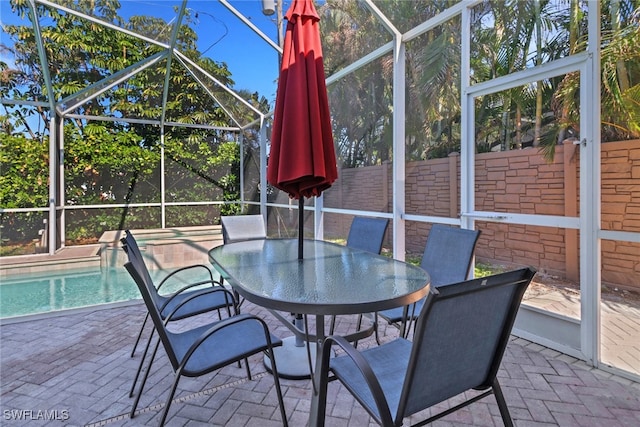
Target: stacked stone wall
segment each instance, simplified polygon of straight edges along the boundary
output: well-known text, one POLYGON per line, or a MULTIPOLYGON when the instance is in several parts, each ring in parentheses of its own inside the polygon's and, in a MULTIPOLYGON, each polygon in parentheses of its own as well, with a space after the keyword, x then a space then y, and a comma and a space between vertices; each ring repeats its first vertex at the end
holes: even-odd
MULTIPOLYGON (((536 149, 477 154, 475 160, 475 210, 501 214, 549 215, 572 218, 580 215, 580 147, 569 143, 557 148, 554 163, 548 163, 536 149)), ((476 251, 477 258, 481 261, 509 266, 532 265, 542 272, 575 281, 579 279, 579 231, 572 229, 478 221, 477 226, 482 232, 476 251)), ((601 163, 601 211, 603 232, 622 231, 640 232, 640 140, 602 144, 601 163)), ((460 157, 455 153, 448 158, 406 163, 406 214, 456 218, 460 215, 460 157)), ((341 170, 338 181, 325 194, 325 207, 329 207, 391 213, 393 200, 392 187, 392 164, 386 163, 380 166, 341 170)), ((640 290, 640 243, 611 239, 602 240, 602 282, 612 286, 640 290)), ((406 246, 409 253, 420 254, 424 248, 430 224, 408 220, 406 228, 406 246)), ((346 237, 351 218, 331 214, 325 224, 325 237, 346 237)), ((391 241, 389 232, 386 241, 391 241)))

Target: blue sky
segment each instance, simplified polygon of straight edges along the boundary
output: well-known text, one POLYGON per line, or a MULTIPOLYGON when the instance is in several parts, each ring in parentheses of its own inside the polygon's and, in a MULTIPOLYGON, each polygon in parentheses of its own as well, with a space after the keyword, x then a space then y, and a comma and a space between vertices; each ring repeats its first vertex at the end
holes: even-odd
MULTIPOLYGON (((194 27, 198 35, 198 49, 207 56, 217 61, 226 63, 232 74, 236 89, 245 89, 258 92, 273 103, 275 99, 276 81, 278 74, 278 53, 220 3, 214 0, 190 0, 187 5, 193 16, 197 12, 198 19, 194 27)), ((133 15, 151 15, 169 21, 175 17, 175 7, 181 4, 181 0, 121 0, 120 14, 125 17, 133 15)), ((230 0, 231 5, 241 12, 274 41, 277 42, 275 15, 268 17, 262 14, 262 0, 230 0)), ((19 19, 12 15, 8 0, 0 0, 0 18, 3 23, 20 23, 19 19)), ((287 0, 284 4, 285 12, 291 1, 287 0)), ((6 55, 0 51, 0 57, 6 60, 6 55)), ((3 33, 2 42, 7 43, 6 37, 3 33)))
MULTIPOLYGON (((276 51, 229 11, 226 7, 214 0, 190 0, 187 5, 193 14, 197 12, 198 22, 194 27, 197 32, 199 50, 212 59, 226 63, 231 71, 237 89, 245 89, 257 91, 271 101, 275 101, 276 83, 278 72, 278 56, 276 51)), ((274 16, 268 17, 262 14, 262 0, 231 0, 232 6, 241 12, 274 41, 277 42, 276 25, 274 16)), ((124 16, 131 14, 148 14, 151 9, 154 15, 169 21, 174 15, 174 6, 181 3, 177 0, 141 0, 139 1, 122 1, 122 11, 124 16)), ((286 1, 285 8, 290 2, 286 1)))

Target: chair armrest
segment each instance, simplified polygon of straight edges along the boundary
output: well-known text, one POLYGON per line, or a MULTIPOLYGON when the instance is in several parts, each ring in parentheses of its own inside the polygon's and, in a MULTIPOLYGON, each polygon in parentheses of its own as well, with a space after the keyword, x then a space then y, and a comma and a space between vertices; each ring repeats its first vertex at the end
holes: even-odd
POLYGON ((377 406, 380 419, 377 421, 382 425, 393 425, 393 421, 391 415, 388 403, 380 384, 369 364, 359 351, 348 342, 344 337, 333 335, 328 337, 324 340, 322 356, 322 362, 321 369, 327 372, 321 372, 321 378, 328 374, 331 354, 331 347, 334 343, 338 345, 354 363, 361 373, 367 384, 377 406))
MULTIPOLYGON (((211 289, 217 289, 219 288, 226 289, 224 286, 220 285, 218 281, 212 280, 205 280, 186 285, 178 290, 172 294, 168 295, 166 301, 159 308, 160 312, 175 298, 182 293, 191 289, 192 288, 204 285, 205 284, 212 283, 214 288, 207 288, 203 289, 203 291, 211 289)), ((198 294, 205 294, 209 292, 198 292, 198 294)))
MULTIPOLYGON (((181 308, 186 304, 197 298, 216 292, 224 292, 227 296, 233 305, 234 309, 234 314, 237 315, 239 314, 238 309, 238 305, 235 297, 232 292, 223 287, 216 287, 214 288, 208 288, 197 291, 188 297, 175 306, 173 310, 166 316, 164 323, 166 327, 172 319, 173 315, 181 308)), ((161 312, 168 303, 178 294, 175 294, 165 302, 159 311, 161 312)))
MULTIPOLYGON (((169 279, 177 274, 187 270, 198 268, 202 268, 206 270, 209 276, 209 281, 214 282, 213 276, 209 268, 203 264, 198 264, 182 267, 168 274, 160 283, 157 287, 158 291, 169 279)), ((220 282, 215 281, 218 283, 220 282)))

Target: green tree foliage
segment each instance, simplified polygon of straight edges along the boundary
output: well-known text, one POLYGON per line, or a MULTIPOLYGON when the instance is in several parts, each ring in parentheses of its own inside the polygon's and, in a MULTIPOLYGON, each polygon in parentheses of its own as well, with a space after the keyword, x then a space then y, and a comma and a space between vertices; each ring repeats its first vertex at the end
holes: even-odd
MULTIPOLYGON (((604 142, 639 137, 640 53, 638 37, 640 26, 640 2, 636 0, 604 0, 601 11, 593 11, 594 4, 581 0, 508 0, 483 2, 474 7, 472 17, 471 54, 472 83, 480 83, 584 51, 587 43, 587 13, 600 13, 602 17, 602 138, 604 142)), ((442 157, 460 149, 460 18, 454 18, 409 42, 406 51, 406 90, 405 145, 408 160, 442 157)), ((547 159, 553 159, 556 145, 569 137, 579 137, 579 75, 568 74, 478 98, 475 110, 476 149, 480 151, 517 149, 529 146, 538 147, 547 159)), ((389 55, 370 64, 362 71, 353 72, 330 87, 335 138, 338 144, 338 156, 345 166, 352 167, 376 164, 391 157, 391 128, 392 60, 389 55)), ((374 15, 359 3, 346 0, 330 0, 323 6, 321 26, 327 74, 331 74, 389 42, 390 36, 374 15)), ((459 2, 444 0, 389 0, 375 4, 401 32, 405 32, 459 2)))
MULTIPOLYGON (((163 118, 168 122, 204 124, 224 127, 233 125, 222 106, 213 100, 184 65, 174 57, 171 66, 166 111, 162 108, 168 57, 164 57, 127 79, 115 80, 123 71, 141 69, 151 57, 165 52, 160 46, 47 6, 37 5, 55 100, 60 110, 74 105, 75 118, 64 121, 64 200, 66 205, 94 205, 157 202, 161 200, 161 155, 165 152, 166 202, 237 200, 239 193, 239 146, 230 132, 174 126, 165 127, 163 147, 160 126, 135 122, 117 121, 118 117, 159 120, 163 118), (112 117, 111 121, 87 120, 79 116, 112 117), (89 96, 104 87, 106 81, 113 86, 96 97, 89 96)), ((28 197, 38 180, 33 178, 36 170, 47 177, 48 163, 30 161, 41 153, 31 147, 46 147, 47 130, 24 137, 21 129, 11 129, 14 136, 3 138, 2 179, 23 192, 11 191, 3 185, 2 207, 46 206, 48 191, 46 182, 28 197), (18 163, 29 163, 30 171, 20 170, 18 163)), ((3 83, 2 95, 16 99, 47 100, 46 89, 32 26, 28 25, 6 25, 3 29, 11 38, 15 69, 4 64, 3 83)), ((130 227, 160 226, 159 209, 110 209, 73 211, 73 221, 67 221, 67 235, 74 238, 97 237, 106 229, 130 227)), ((64 1, 60 4, 123 28, 166 43, 171 31, 171 23, 150 16, 132 16, 127 20, 119 15, 120 2, 114 0, 64 1)), ((192 18, 188 13, 178 35, 177 48, 207 73, 226 86, 233 87, 234 83, 226 65, 200 56, 197 46, 197 36, 188 24, 192 18)), ((176 207, 167 212, 167 225, 174 226, 214 223, 221 208, 176 207)), ((29 12, 27 0, 11 0, 14 12, 26 17, 29 12)), ((51 117, 47 108, 38 107, 22 111, 24 115, 38 114, 47 124, 51 117)), ((11 119, 2 120, 4 125, 30 122, 28 117, 19 117, 14 112, 11 119)), ((249 94, 252 103, 266 109, 267 101, 256 94, 249 94)), ((238 118, 243 111, 231 110, 238 118)), ((236 209, 222 207, 222 213, 236 209)))
POLYGON ((46 206, 48 199, 48 166, 49 160, 48 147, 37 140, 18 135, 10 135, 6 133, 0 133, 0 173, 0 205, 7 208, 29 208, 46 206))
MULTIPOLYGON (((391 125, 392 63, 389 55, 352 74, 328 88, 334 127, 334 139, 337 146, 338 162, 344 167, 352 167, 374 165, 390 159, 392 142, 391 125)), ((318 10, 322 17, 320 26, 323 46, 325 73, 331 75, 378 47, 391 40, 389 34, 373 15, 360 2, 346 1, 333 1, 327 3, 318 10)))
MULTIPOLYGON (((0 206, 7 208, 30 208, 47 206, 48 198, 48 175, 49 155, 47 145, 42 143, 38 140, 20 135, 11 135, 6 132, 0 132, 0 206)), ((0 236, 3 240, 7 239, 16 240, 30 240, 36 236, 35 232, 42 224, 42 216, 32 212, 16 214, 0 213, 0 236)))

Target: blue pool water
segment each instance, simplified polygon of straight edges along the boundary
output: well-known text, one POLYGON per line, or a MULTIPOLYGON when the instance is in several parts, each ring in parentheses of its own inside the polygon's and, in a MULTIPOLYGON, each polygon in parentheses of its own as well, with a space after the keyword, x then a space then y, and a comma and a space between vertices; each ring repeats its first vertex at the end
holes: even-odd
MULTIPOLYGON (((11 277, 4 279, 0 282, 0 318, 9 318, 19 316, 52 312, 56 311, 138 299, 141 299, 138 289, 128 273, 124 268, 110 268, 102 270, 98 269, 65 270, 59 273, 27 277, 11 277)), ((151 270, 154 280, 160 279, 166 275, 168 271, 151 270)), ((195 278, 183 275, 181 284, 191 280, 203 280, 202 276, 195 278)), ((167 291, 175 290, 181 282, 177 281, 173 284, 168 283, 167 291)))

